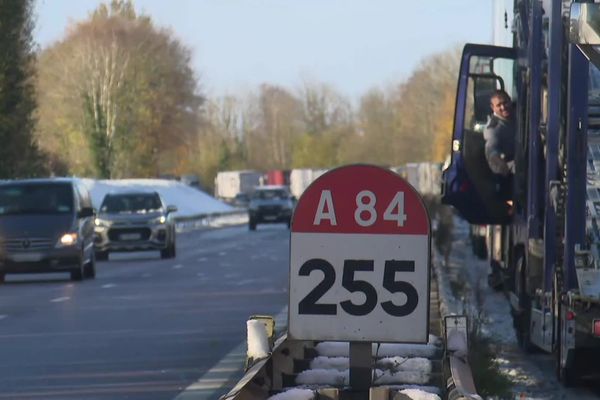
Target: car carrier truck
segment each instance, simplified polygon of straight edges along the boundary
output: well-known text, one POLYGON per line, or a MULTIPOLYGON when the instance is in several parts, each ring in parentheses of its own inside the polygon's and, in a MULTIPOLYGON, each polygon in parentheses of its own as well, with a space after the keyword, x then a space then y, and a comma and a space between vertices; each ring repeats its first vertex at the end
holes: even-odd
POLYGON ((514 5, 513 47, 465 44, 459 73, 450 164, 443 172, 443 202, 454 206, 469 223, 489 225, 488 252, 492 270, 489 283, 508 292, 519 342, 525 350, 537 348, 556 355, 556 369, 559 379, 568 385, 598 373, 600 350, 600 93, 599 77, 600 55, 594 45, 600 45, 600 4, 564 1, 515 0, 514 5), (517 123, 514 176, 511 193, 501 193, 485 159, 483 131, 490 111, 490 94, 499 88, 505 90, 513 98, 517 123))

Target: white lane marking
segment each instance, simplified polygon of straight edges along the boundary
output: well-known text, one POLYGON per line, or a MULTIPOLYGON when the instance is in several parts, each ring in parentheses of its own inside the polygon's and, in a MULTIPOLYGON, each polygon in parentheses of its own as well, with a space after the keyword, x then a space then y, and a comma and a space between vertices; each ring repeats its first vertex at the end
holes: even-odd
POLYGON ((146 273, 145 273, 141 276, 144 278, 148 278, 152 276, 152 274, 146 273))
POLYGON ((197 276, 201 278, 204 278, 205 276, 205 274, 203 273, 198 273, 197 276))
POLYGON ((69 298, 71 297, 65 296, 67 297, 61 297, 50 300, 52 302, 63 302, 71 299, 69 298))
POLYGON ((9 315, 0 315, 0 320, 4 319, 9 315))
POLYGON ((219 252, 218 254, 219 256, 223 256, 227 255, 227 252, 219 252))
POLYGON ((182 264, 179 264, 175 265, 171 268, 175 269, 179 269, 183 268, 183 265, 182 264))
POLYGON ((103 285, 100 287, 105 288, 112 288, 118 286, 115 284, 110 283, 108 284, 103 285))
POLYGON ((199 262, 203 262, 209 260, 205 257, 201 257, 196 260, 199 262))

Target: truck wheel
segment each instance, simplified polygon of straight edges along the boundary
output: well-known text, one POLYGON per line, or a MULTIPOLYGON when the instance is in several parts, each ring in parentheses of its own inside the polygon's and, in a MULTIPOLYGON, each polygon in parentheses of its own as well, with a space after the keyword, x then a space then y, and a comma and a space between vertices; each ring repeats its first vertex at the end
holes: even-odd
POLYGON ((562 344, 563 340, 562 335, 563 326, 562 311, 562 305, 559 299, 557 300, 558 318, 556 354, 556 372, 558 380, 566 387, 571 387, 576 385, 578 381, 578 372, 576 368, 576 359, 574 350, 565 349, 562 344), (565 360, 565 365, 563 366, 561 361, 564 356, 565 360), (563 353, 567 351, 567 355, 563 353))
POLYGON ((491 272, 488 276, 487 281, 489 287, 496 291, 502 291, 504 288, 504 276, 502 271, 500 267, 495 260, 490 260, 490 266, 491 272))
POLYGON ((531 341, 530 331, 531 321, 531 299, 526 290, 524 277, 525 271, 525 256, 521 254, 517 260, 515 271, 515 291, 519 301, 519 310, 514 315, 518 344, 525 352, 529 353, 533 352, 536 348, 531 341))

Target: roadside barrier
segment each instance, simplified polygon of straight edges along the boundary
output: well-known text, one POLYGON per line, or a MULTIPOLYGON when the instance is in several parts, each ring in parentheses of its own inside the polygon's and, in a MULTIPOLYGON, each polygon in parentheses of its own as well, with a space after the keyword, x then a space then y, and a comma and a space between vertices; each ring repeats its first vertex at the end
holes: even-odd
POLYGON ((213 228, 247 223, 248 219, 247 210, 243 209, 238 209, 231 211, 199 214, 188 216, 175 217, 174 219, 176 223, 176 231, 179 233, 202 229, 213 228))

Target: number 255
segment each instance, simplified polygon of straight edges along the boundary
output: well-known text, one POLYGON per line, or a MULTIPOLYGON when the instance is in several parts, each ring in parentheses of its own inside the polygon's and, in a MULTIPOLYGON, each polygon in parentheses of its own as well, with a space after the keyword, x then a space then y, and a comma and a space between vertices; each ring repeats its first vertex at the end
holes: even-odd
MULTIPOLYGON (((374 260, 345 260, 343 269, 342 286, 351 293, 360 292, 364 294, 366 299, 363 304, 356 304, 349 300, 340 301, 340 306, 346 313, 356 316, 365 316, 374 310, 378 302, 377 290, 368 282, 354 278, 355 272, 365 272, 374 271, 374 260)), ((400 317, 408 315, 414 311, 418 303, 418 293, 414 286, 408 282, 396 280, 396 272, 415 272, 414 261, 400 260, 386 260, 382 287, 391 293, 404 293, 407 297, 405 304, 397 305, 390 301, 380 302, 381 306, 386 313, 396 317, 400 317)), ((309 259, 299 269, 299 276, 308 276, 314 271, 321 271, 324 275, 323 280, 299 302, 299 314, 332 315, 337 315, 337 304, 318 303, 319 299, 334 285, 336 278, 335 268, 327 261, 322 259, 309 259)))

